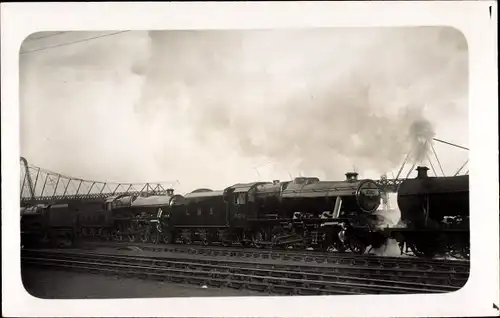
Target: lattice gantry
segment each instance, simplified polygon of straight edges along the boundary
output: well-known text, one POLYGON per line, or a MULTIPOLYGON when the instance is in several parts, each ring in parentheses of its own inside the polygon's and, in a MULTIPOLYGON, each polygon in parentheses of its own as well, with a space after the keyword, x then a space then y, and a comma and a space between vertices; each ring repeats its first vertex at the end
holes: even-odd
POLYGON ((59 200, 88 200, 105 198, 114 195, 128 194, 133 195, 161 195, 166 194, 168 188, 172 188, 175 182, 153 183, 110 183, 84 180, 77 178, 73 178, 49 171, 43 169, 29 164, 26 159, 21 157, 20 196, 22 202, 32 201, 35 202, 41 202, 59 200))
POLYGON ((378 180, 375 181, 382 191, 387 192, 397 192, 397 190, 399 186, 404 180, 402 179, 394 179, 380 178, 382 179, 378 180))

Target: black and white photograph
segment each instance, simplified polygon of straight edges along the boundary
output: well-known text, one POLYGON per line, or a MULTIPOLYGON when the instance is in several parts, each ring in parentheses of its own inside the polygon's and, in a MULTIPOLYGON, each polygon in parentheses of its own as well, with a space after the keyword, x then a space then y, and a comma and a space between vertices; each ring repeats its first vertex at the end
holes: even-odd
MULTIPOLYGON (((225 28, 130 29, 122 28, 55 29, 33 32, 23 38, 18 54, 19 147, 18 204, 19 221, 18 245, 22 286, 28 294, 40 300, 85 300, 169 298, 189 299, 293 296, 303 304, 313 296, 411 295, 424 297, 460 293, 471 277, 471 256, 478 245, 471 244, 471 197, 469 177, 473 176, 471 136, 471 43, 461 30, 444 24, 404 26, 328 26, 225 28)), ((481 211, 495 218, 500 214, 496 211, 481 211)))
POLYGON ((219 30, 35 33, 24 41, 20 51, 21 175, 21 216, 22 252, 24 286, 37 297, 72 297, 53 285, 66 286, 80 298, 142 296, 248 295, 251 289, 264 294, 301 295, 443 292, 455 291, 467 282, 469 265, 468 90, 468 47, 462 33, 449 27, 417 27, 413 28, 329 28, 286 30, 219 30), (96 277, 94 273, 61 274, 54 269, 83 269, 99 272, 144 276, 160 280, 135 289, 133 281, 117 294, 114 278, 96 277), (181 287, 181 292, 169 281, 190 283, 194 291, 181 287), (242 291, 225 293, 225 287, 242 291), (57 125, 46 126, 56 116, 57 125), (44 246, 39 251, 30 245, 44 246), (70 279, 76 284, 61 284, 70 279))

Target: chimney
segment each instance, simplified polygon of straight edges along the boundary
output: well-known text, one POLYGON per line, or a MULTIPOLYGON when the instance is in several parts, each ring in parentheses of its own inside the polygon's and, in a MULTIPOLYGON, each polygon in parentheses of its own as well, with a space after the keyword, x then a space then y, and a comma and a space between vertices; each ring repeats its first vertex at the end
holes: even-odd
POLYGON ((346 176, 346 180, 349 181, 356 181, 358 176, 358 173, 354 172, 349 172, 345 174, 346 176))
POLYGON ((427 171, 430 169, 424 166, 420 166, 416 168, 417 173, 418 171, 417 179, 421 179, 429 177, 428 176, 427 171))
POLYGON ((273 185, 276 185, 280 183, 280 180, 273 180, 273 185))
POLYGON ((166 190, 167 195, 172 196, 174 193, 174 189, 169 188, 169 189, 166 190))

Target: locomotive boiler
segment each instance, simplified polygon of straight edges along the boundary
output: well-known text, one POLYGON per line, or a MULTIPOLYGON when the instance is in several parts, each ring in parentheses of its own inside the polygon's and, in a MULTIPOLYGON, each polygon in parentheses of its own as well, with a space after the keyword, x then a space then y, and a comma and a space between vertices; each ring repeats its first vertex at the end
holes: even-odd
POLYGON ((292 216, 294 212, 303 211, 316 217, 325 216, 329 215, 334 218, 337 218, 348 215, 362 216, 371 214, 376 211, 380 204, 381 196, 378 186, 373 180, 366 179, 362 180, 357 179, 358 173, 346 173, 346 181, 321 181, 317 178, 297 178, 291 183, 284 187, 281 194, 282 208, 285 212, 287 216, 292 216))
POLYGON ((399 186, 397 202, 401 213, 401 221, 405 224, 405 228, 390 230, 391 234, 407 244, 414 254, 430 257, 438 253, 450 253, 455 256, 468 258, 469 252, 469 176, 437 177, 431 177, 427 175, 428 167, 417 167, 417 178, 404 180, 399 186))

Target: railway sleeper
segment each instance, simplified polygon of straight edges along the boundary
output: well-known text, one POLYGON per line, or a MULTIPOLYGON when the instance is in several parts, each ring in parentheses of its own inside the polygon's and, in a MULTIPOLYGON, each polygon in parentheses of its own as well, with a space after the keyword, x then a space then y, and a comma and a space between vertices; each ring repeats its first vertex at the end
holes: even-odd
MULTIPOLYGON (((253 270, 252 273, 255 273, 253 270)), ((269 274, 267 271, 266 274, 269 274)), ((117 262, 112 262, 115 263, 117 262)))
POLYGON ((227 287, 229 287, 235 289, 242 289, 245 285, 245 284, 238 281, 230 281, 229 283, 228 281, 227 287))
POLYGON ((190 284, 197 285, 201 285, 206 280, 203 278, 187 278, 186 281, 190 284))
MULTIPOLYGON (((161 262, 154 259, 147 260, 139 260, 143 264, 149 262, 154 263, 154 261, 157 261, 157 265, 167 267, 181 268, 186 269, 186 264, 182 262, 162 261, 161 262)), ((360 276, 368 274, 365 272, 370 269, 364 269, 358 270, 352 269, 330 269, 330 274, 337 273, 352 274, 356 274, 360 276)), ((407 276, 411 276, 412 273, 398 272, 390 274, 393 276, 396 275, 398 278, 407 276)), ((383 276, 384 274, 386 277, 388 273, 384 273, 380 271, 374 270, 376 271, 371 270, 370 276, 378 275, 383 276)), ((191 264, 191 268, 195 265, 197 265, 193 268, 209 268, 214 265, 207 265, 191 264)), ((429 279, 432 278, 429 274, 437 274, 424 272, 418 277, 420 278, 424 277, 429 279)), ((295 270, 300 272, 300 267, 295 268, 293 267, 286 267, 284 268, 291 271, 295 270)), ((120 260, 109 260, 113 263, 120 263, 120 260)), ((233 271, 238 268, 229 266, 229 270, 233 271)), ((265 265, 261 266, 256 267, 276 267, 274 266, 268 266, 265 265)), ((129 258, 124 257, 122 258, 127 259, 127 263, 131 263, 130 262, 129 258)), ((440 274, 439 279, 441 279, 445 276, 441 275, 440 274)), ((83 254, 81 258, 85 257, 83 254)), ((223 266, 227 264, 222 263, 223 266)), ((453 273, 449 275, 454 276, 453 273)), ((63 259, 68 259, 66 258, 63 257, 63 259)), ((464 277, 465 280, 467 277, 464 277)), ((241 270, 241 268, 238 269, 241 270)))
MULTIPOLYGON (((84 266, 77 266, 80 264, 57 264, 64 267, 71 265, 70 267, 79 267, 88 270, 96 270, 100 271, 105 270, 111 270, 115 272, 121 272, 125 275, 137 275, 137 271, 133 271, 126 269, 108 269, 100 267, 84 266)), ((371 292, 375 292, 384 290, 385 293, 402 293, 405 291, 395 289, 389 290, 385 290, 388 288, 382 288, 378 287, 374 290, 371 290, 371 292)), ((345 291, 346 288, 350 290, 357 287, 347 285, 343 286, 337 286, 331 287, 327 289, 330 290, 332 289, 345 291)), ((266 281, 263 277, 259 285, 264 284, 268 284, 271 282, 275 284, 279 283, 281 281, 271 278, 266 281)), ((179 277, 179 275, 172 275, 173 281, 182 281, 186 278, 185 276, 179 277)), ((289 283, 293 283, 300 288, 300 282, 293 281, 289 281, 289 283)), ((312 285, 308 283, 306 284, 302 284, 302 288, 306 288, 312 285)), ((192 280, 198 282, 205 279, 205 278, 192 280)), ((226 277, 232 281, 237 277, 226 277)), ((323 283, 319 285, 324 288, 327 287, 323 283)), ((363 289, 366 290, 366 289, 370 290, 371 288, 364 287, 363 289)), ((253 277, 254 282, 256 278, 258 279, 261 277, 253 277)), ((421 289, 416 292, 421 292, 421 289)), ((189 280, 191 278, 187 278, 189 280)), ((358 286, 358 290, 360 289, 358 286)), ((252 284, 255 285, 255 283, 252 284)))
POLYGON ((289 286, 279 285, 274 285, 269 287, 273 293, 284 295, 293 295, 295 291, 295 288, 289 286))
POLYGON ((197 277, 205 277, 207 276, 207 272, 194 272, 192 276, 197 277))
POLYGON ((251 282, 247 284, 247 288, 250 290, 264 292, 267 290, 268 286, 256 283, 251 282))
POLYGON ((224 285, 222 281, 217 280, 213 279, 212 279, 208 280, 208 281, 206 285, 214 287, 220 288, 224 285))
POLYGON ((234 281, 245 281, 249 280, 244 276, 240 275, 236 276, 231 276, 231 278, 230 279, 234 281))
POLYGON ((303 295, 308 296, 317 295, 322 293, 322 290, 313 289, 305 288, 299 288, 297 292, 298 295, 303 295))
MULTIPOLYGON (((333 279, 330 277, 329 277, 330 279, 328 280, 333 281, 331 280, 337 281, 341 280, 340 278, 336 277, 333 279)), ((343 277, 342 281, 343 280, 346 281, 344 280, 350 281, 348 280, 353 280, 353 278, 343 277)), ((373 285, 377 282, 370 281, 369 284, 369 285, 373 285)), ((197 276, 204 275, 204 273, 198 273, 197 276)), ((392 282, 397 285, 398 284, 402 284, 398 282, 392 282)), ((235 277, 239 277, 241 276, 237 276, 235 277)), ((307 278, 306 276, 305 278, 307 278)), ((424 287, 423 285, 422 287, 424 287)))
POLYGON ((170 277, 172 282, 177 283, 181 283, 185 282, 185 277, 180 277, 175 275, 171 275, 170 277))
MULTIPOLYGON (((304 278, 311 278, 313 277, 317 279, 318 277, 317 275, 313 275, 310 274, 304 278)), ((321 276, 323 279, 328 278, 330 279, 328 280, 333 280, 338 281, 339 279, 337 278, 333 279, 333 277, 325 277, 321 276)), ((252 274, 255 274, 255 270, 250 270, 251 275, 252 274)), ((262 272, 260 273, 264 273, 268 275, 271 273, 267 271, 266 272, 262 272)), ((302 278, 300 277, 294 276, 296 277, 289 277, 292 278, 302 278)), ((279 272, 273 272, 273 274, 277 273, 279 272)), ((115 263, 117 262, 112 262, 115 263)), ((275 274, 274 276, 276 276, 275 274)))
POLYGON ((274 275, 275 277, 280 278, 288 278, 288 274, 283 272, 275 272, 274 275))

